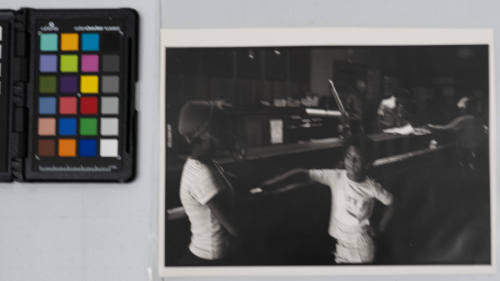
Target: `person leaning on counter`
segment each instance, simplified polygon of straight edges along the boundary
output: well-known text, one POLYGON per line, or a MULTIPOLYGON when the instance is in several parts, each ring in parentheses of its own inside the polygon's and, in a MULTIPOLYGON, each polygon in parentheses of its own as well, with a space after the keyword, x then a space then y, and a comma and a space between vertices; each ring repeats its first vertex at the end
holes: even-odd
POLYGON ((234 190, 222 171, 221 167, 214 161, 215 151, 232 145, 228 143, 232 138, 226 136, 227 132, 224 127, 225 119, 222 111, 217 104, 209 102, 190 101, 183 106, 180 112, 178 128, 181 135, 185 137, 193 150, 184 165, 181 177, 180 188, 180 198, 191 225, 191 241, 188 249, 180 261, 180 265, 221 265, 228 264, 230 257, 234 252, 237 239, 239 234, 232 217, 234 204, 234 190))

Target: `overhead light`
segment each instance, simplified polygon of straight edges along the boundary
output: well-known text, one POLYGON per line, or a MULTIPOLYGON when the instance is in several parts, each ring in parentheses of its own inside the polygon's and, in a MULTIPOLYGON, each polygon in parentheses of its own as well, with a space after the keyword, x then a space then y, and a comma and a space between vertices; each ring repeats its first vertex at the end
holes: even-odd
POLYGON ((469 58, 473 56, 474 54, 473 50, 472 49, 467 47, 463 47, 458 50, 458 56, 463 59, 469 58))
POLYGON ((255 60, 255 52, 253 50, 249 50, 248 53, 248 57, 253 60, 254 58, 255 60))

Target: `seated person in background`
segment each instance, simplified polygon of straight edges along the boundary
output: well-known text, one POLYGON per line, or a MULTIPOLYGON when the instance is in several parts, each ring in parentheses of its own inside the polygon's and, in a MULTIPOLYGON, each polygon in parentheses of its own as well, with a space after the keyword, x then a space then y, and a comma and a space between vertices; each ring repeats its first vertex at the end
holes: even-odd
POLYGON ((180 265, 224 265, 228 263, 229 256, 233 253, 238 235, 232 216, 233 212, 234 190, 219 166, 213 159, 215 152, 229 144, 225 142, 232 139, 227 134, 224 127, 225 117, 217 104, 208 102, 196 102, 192 101, 186 103, 181 109, 178 128, 181 135, 185 137, 192 148, 191 154, 187 159, 183 168, 180 185, 180 198, 191 225, 191 240, 188 252, 181 258, 180 265))
POLYGON ((475 164, 480 149, 482 145, 486 145, 485 141, 487 140, 487 127, 482 123, 480 119, 475 117, 473 113, 474 106, 470 104, 470 99, 467 97, 463 97, 458 101, 457 106, 462 114, 446 125, 438 125, 428 124, 428 127, 435 130, 449 130, 454 132, 457 136, 458 144, 460 148, 460 164, 468 166, 470 169, 475 170, 475 164))
MULTIPOLYGON (((336 263, 372 263, 374 259, 375 248, 372 236, 373 232, 370 221, 376 199, 387 206, 392 204, 393 199, 392 194, 387 191, 378 183, 367 176, 367 171, 371 165, 370 153, 366 137, 352 136, 344 143, 344 159, 345 169, 295 169, 275 178, 268 180, 261 186, 264 190, 281 186, 287 182, 297 182, 309 179, 330 187, 332 199, 329 227, 329 233, 332 238, 332 246, 335 245, 334 256, 336 263)), ((380 222, 379 230, 383 231, 392 213, 392 208, 387 208, 380 222)))
POLYGON ((384 129, 404 126, 408 124, 408 122, 405 118, 405 113, 403 105, 399 101, 395 94, 391 94, 390 96, 386 96, 380 103, 377 112, 377 116, 380 129, 384 129))

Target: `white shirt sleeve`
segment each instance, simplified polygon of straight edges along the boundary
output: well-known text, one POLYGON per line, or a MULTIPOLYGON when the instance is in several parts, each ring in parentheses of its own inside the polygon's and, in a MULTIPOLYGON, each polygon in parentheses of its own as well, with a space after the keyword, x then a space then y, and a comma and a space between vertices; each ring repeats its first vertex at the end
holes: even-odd
POLYGON ((378 183, 374 181, 372 181, 374 190, 374 194, 373 196, 383 204, 387 206, 392 204, 393 199, 393 195, 385 189, 378 183))
POLYGON ((334 185, 338 182, 341 177, 341 170, 331 169, 312 169, 310 170, 309 171, 309 176, 312 180, 325 185, 330 186, 334 185))
POLYGON ((209 168, 203 165, 199 165, 198 174, 194 180, 193 178, 193 184, 191 184, 191 188, 190 192, 194 199, 200 203, 200 204, 204 205, 208 202, 217 194, 222 190, 222 185, 217 180, 212 173, 209 168))

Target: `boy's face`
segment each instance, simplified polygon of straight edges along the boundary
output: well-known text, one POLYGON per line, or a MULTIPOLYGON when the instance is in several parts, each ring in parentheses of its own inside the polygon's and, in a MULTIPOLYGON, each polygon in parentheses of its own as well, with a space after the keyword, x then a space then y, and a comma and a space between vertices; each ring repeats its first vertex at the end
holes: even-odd
POLYGON ((364 163, 365 159, 362 156, 359 149, 354 146, 349 146, 347 149, 344 160, 345 167, 348 178, 354 181, 359 181, 363 180, 365 176, 364 163))

